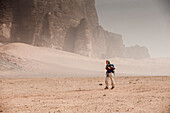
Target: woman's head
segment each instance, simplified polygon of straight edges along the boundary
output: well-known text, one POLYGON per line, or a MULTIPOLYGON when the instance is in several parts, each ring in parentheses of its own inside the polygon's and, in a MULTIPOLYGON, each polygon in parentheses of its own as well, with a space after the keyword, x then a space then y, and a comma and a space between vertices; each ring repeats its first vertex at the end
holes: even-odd
POLYGON ((106 60, 106 64, 110 64, 110 61, 108 60, 106 60))

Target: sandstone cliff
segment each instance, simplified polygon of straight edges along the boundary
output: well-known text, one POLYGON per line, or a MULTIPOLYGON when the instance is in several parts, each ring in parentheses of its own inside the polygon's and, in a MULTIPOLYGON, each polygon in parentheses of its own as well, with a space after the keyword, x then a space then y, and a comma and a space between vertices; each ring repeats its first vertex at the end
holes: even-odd
POLYGON ((98 23, 98 18, 95 7, 95 0, 0 0, 0 42, 4 43, 15 42, 20 42, 29 44, 37 46, 42 46, 54 48, 79 54, 92 57, 104 58, 119 57, 125 57, 130 53, 126 51, 132 51, 133 54, 129 55, 128 58, 142 58, 149 57, 148 51, 146 51, 146 48, 140 47, 126 48, 123 43, 121 35, 105 31, 98 23), (140 54, 136 54, 136 50, 138 53, 140 54))
POLYGON ((136 59, 147 58, 151 56, 148 54, 148 49, 145 47, 144 46, 142 47, 138 45, 134 45, 136 46, 128 47, 125 48, 125 52, 126 58, 132 58, 136 59))

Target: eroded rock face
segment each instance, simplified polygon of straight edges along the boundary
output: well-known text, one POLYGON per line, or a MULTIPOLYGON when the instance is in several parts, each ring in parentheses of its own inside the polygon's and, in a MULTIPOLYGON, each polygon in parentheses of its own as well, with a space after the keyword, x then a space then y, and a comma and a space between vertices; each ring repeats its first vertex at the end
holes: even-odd
MULTIPOLYGON (((1 7, 0 8, 0 42, 4 43, 15 42, 20 42, 29 44, 37 46, 49 47, 71 52, 87 56, 94 57, 102 58, 121 57, 126 57, 127 51, 133 51, 135 47, 126 49, 124 45, 122 40, 121 35, 108 32, 103 29, 102 26, 99 26, 97 13, 95 7, 95 0, 1 0, 0 3, 1 7)), ((146 52, 143 54, 148 54, 145 48, 141 48, 139 46, 141 52, 146 52)), ((139 53, 137 56, 135 54, 134 58, 142 58, 139 53)), ((128 57, 134 57, 133 56, 128 57)))
POLYGON ((127 47, 126 46, 125 51, 126 58, 137 59, 146 58, 150 57, 149 53, 147 48, 143 46, 142 47, 138 45, 136 45, 131 47, 127 47))
POLYGON ((77 28, 77 33, 76 38, 74 44, 74 52, 79 54, 91 57, 92 43, 91 39, 93 38, 89 27, 88 23, 85 18, 81 20, 79 26, 77 28))
POLYGON ((0 42, 6 43, 10 41, 11 36, 10 32, 11 34, 11 29, 12 25, 13 17, 11 4, 9 0, 1 0, 0 3, 0 42))

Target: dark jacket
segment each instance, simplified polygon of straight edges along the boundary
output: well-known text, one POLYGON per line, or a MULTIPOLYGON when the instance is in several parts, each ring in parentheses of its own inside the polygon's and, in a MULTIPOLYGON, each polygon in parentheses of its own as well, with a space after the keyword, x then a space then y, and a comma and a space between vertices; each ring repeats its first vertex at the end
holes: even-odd
POLYGON ((107 72, 105 73, 114 73, 114 71, 115 69, 113 64, 107 64, 106 67, 107 72), (110 67, 110 68, 109 69, 109 67, 110 67))

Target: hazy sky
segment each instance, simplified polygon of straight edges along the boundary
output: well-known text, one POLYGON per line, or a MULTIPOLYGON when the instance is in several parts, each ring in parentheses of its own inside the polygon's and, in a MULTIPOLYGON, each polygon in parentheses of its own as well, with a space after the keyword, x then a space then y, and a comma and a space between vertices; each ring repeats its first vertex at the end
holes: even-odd
POLYGON ((170 57, 170 0, 96 0, 96 6, 99 18, 99 21, 102 26, 107 30, 112 32, 121 34, 125 45, 128 46, 136 45, 137 44, 145 46, 148 48, 150 53, 152 57, 170 57))

